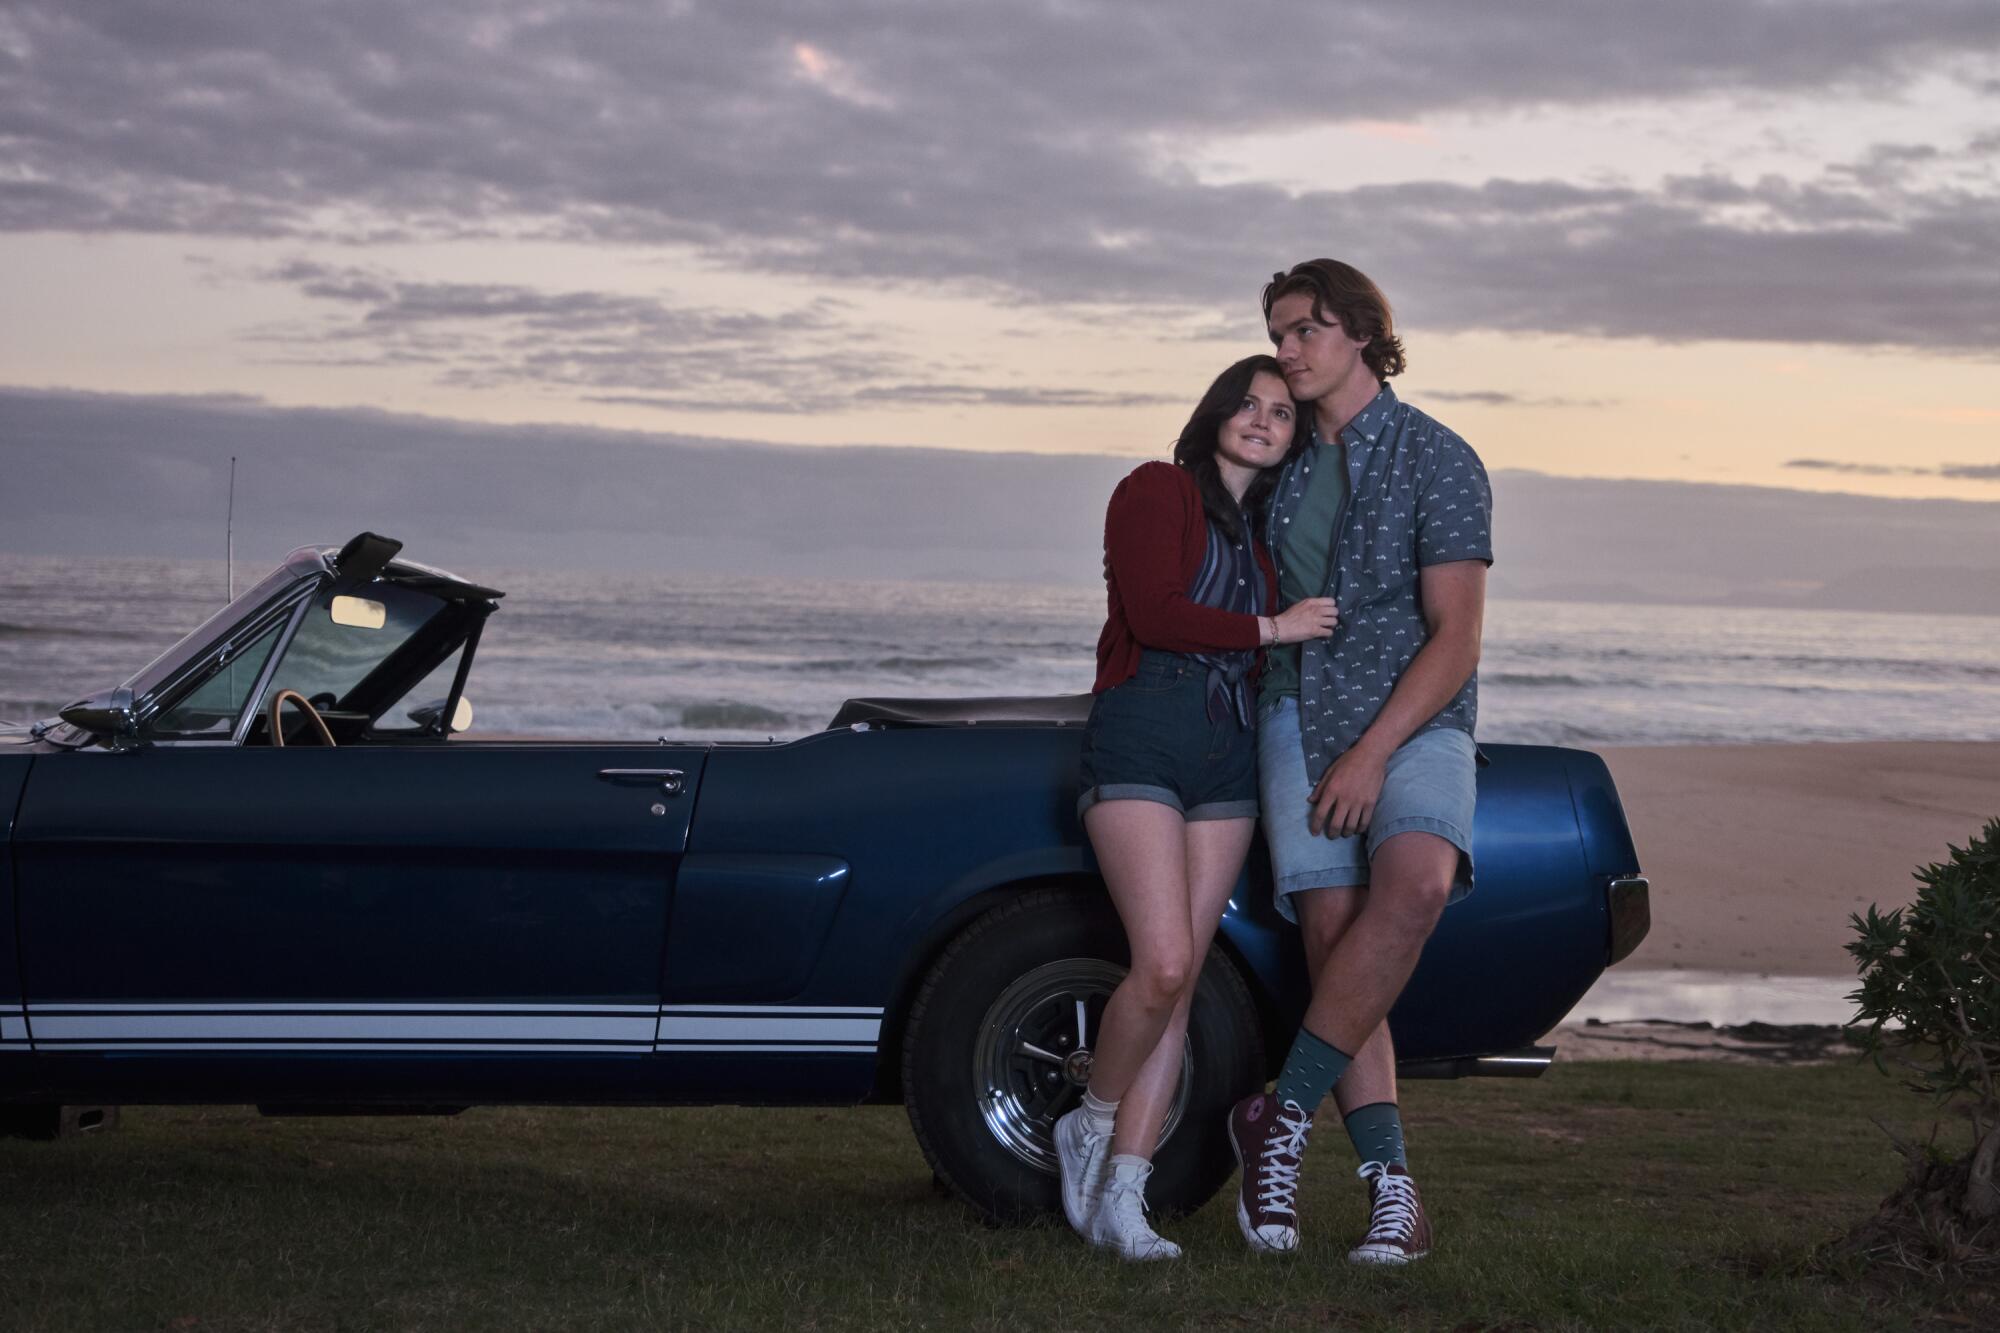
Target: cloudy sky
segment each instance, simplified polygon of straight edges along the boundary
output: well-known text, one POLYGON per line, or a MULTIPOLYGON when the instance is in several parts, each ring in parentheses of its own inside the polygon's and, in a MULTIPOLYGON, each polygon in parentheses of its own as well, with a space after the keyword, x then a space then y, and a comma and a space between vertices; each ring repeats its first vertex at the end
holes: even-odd
POLYGON ((1465 434, 1496 469, 1994 501, 2000 493, 2000 11, 1994 0, 1763 0, 1267 3, 575 3, 8 0, 0 10, 0 389, 130 396, 128 421, 168 395, 411 414, 490 426, 561 425, 727 441, 1156 456, 1214 370, 1261 344, 1256 292, 1273 269, 1321 253, 1357 262, 1390 292, 1412 357, 1402 391, 1465 434))

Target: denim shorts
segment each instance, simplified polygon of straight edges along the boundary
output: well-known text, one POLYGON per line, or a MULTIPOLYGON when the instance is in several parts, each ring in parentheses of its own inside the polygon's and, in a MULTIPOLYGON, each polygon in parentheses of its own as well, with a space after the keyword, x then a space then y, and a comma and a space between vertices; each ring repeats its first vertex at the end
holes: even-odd
POLYGON ((1276 908, 1288 920, 1297 921, 1289 896, 1303 890, 1367 885, 1371 859, 1388 838, 1407 831, 1430 832, 1451 842, 1461 852, 1459 870, 1448 901, 1456 902, 1472 890, 1471 834, 1476 796, 1476 751, 1470 734, 1450 727, 1419 731, 1389 756, 1383 788, 1366 831, 1356 835, 1332 838, 1311 833, 1307 825, 1314 783, 1308 776, 1301 739, 1298 700, 1286 697, 1259 708, 1259 774, 1263 808, 1263 829, 1270 855, 1276 908))
POLYGON ((1188 822, 1257 816, 1256 730, 1241 728, 1232 712, 1212 723, 1207 716, 1207 667, 1181 654, 1146 649, 1135 676, 1096 695, 1084 731, 1078 816, 1100 801, 1134 799, 1154 801, 1178 810, 1188 822))

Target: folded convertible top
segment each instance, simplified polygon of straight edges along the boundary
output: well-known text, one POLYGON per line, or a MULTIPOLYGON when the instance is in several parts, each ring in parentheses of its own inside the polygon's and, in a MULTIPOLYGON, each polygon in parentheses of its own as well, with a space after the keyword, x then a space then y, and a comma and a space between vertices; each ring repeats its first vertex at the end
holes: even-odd
POLYGON ((1088 694, 1032 697, 881 699, 851 699, 844 702, 826 729, 832 730, 860 726, 928 726, 1037 723, 1052 725, 1080 725, 1088 719, 1092 696, 1088 694))

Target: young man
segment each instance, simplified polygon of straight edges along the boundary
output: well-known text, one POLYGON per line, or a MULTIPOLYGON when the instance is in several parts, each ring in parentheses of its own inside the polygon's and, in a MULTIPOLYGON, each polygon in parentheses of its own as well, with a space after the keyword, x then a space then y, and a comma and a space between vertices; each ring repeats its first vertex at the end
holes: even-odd
POLYGON ((1292 1250, 1299 1244, 1295 1198, 1302 1153, 1320 1101, 1332 1091, 1370 1187, 1371 1224, 1350 1261, 1401 1265, 1428 1254, 1431 1230, 1407 1164, 1396 1098, 1395 1057, 1386 1020, 1443 908, 1471 888, 1470 837, 1475 794, 1474 719, 1486 570, 1491 561, 1489 486, 1480 460, 1458 436, 1397 398, 1385 382, 1405 367, 1389 306, 1373 282, 1346 263, 1316 258, 1275 276, 1262 295, 1269 334, 1311 440, 1284 471, 1269 509, 1267 541, 1280 573, 1280 604, 1318 595, 1336 598, 1340 625, 1331 639, 1270 652, 1260 686, 1258 741, 1262 811, 1279 911, 1300 925, 1312 982, 1312 1001, 1273 1092, 1248 1097, 1231 1112, 1230 1131, 1241 1167, 1238 1224, 1253 1249, 1292 1250))

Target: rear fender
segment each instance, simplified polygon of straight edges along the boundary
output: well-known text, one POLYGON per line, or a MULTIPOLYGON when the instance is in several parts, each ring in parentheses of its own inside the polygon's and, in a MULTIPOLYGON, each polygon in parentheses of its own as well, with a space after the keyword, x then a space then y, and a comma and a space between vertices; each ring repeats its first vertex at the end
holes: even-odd
POLYGON ((1051 848, 1046 856, 1037 853, 1005 858, 952 886, 951 895, 940 895, 936 911, 922 921, 913 920, 905 936, 914 942, 902 955, 893 988, 885 1003, 874 1102, 901 1102, 901 1061, 904 1021, 922 983, 949 942, 978 918, 1016 897, 1038 889, 1072 889, 1082 893, 1104 893, 1095 868, 1081 869, 1075 856, 1063 857, 1059 853, 1076 849, 1051 848), (1027 871, 1017 878, 1003 872, 1007 866, 1027 871))

